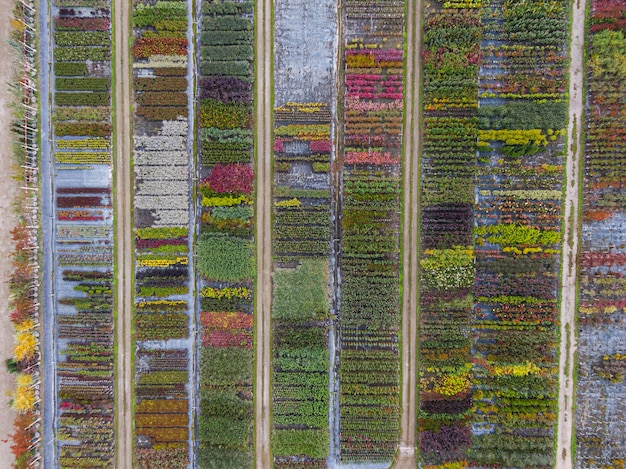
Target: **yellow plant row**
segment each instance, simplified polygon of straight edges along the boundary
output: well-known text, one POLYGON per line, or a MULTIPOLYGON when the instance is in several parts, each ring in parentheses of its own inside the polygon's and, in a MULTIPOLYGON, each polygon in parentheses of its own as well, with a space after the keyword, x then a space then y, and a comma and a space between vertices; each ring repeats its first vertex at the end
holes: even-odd
POLYGON ((204 287, 201 291, 201 296, 205 298, 224 299, 242 298, 246 299, 250 299, 251 291, 249 288, 243 287, 227 287, 222 289, 210 287, 204 287))
POLYGON ((71 140, 55 140, 55 144, 57 148, 62 149, 110 149, 110 141, 106 139, 98 138, 89 138, 91 139, 71 140))
POLYGON ((174 259, 138 259, 137 262, 139 266, 144 267, 162 267, 166 268, 176 264, 184 265, 188 264, 188 257, 177 257, 174 259))

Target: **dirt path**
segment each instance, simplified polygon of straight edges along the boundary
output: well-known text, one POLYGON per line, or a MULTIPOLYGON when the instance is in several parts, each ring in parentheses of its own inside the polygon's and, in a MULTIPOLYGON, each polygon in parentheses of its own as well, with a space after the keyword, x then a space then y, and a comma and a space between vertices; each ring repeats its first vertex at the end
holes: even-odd
MULTIPOLYGON (((16 413, 10 409, 8 393, 13 391, 15 387, 15 379, 13 375, 9 374, 3 362, 12 356, 13 346, 13 330, 9 315, 11 311, 8 305, 9 291, 8 282, 12 272, 12 264, 6 260, 10 259, 13 251, 13 244, 10 236, 10 232, 16 222, 12 207, 12 202, 19 190, 18 185, 11 179, 13 160, 11 145, 12 137, 10 130, 12 115, 10 105, 14 99, 12 94, 7 85, 13 82, 14 51, 7 42, 10 31, 10 14, 4 14, 0 19, 0 57, 3 57, 3 67, 0 67, 0 176, 0 219, 4 220, 0 225, 0 258, 5 260, 0 265, 0 413, 3 417, 0 421, 0 461, 13 461, 13 456, 10 450, 11 441, 9 436, 13 431, 13 420, 16 413)), ((0 8, 7 13, 13 10, 13 0, 0 0, 0 8)))
POLYGON ((415 469, 416 385, 418 370, 417 343, 416 345, 419 274, 418 263, 419 229, 418 231, 419 185, 420 108, 421 78, 419 67, 421 52, 421 21, 422 9, 421 0, 408 2, 408 8, 406 17, 407 25, 406 85, 405 89, 406 97, 404 136, 404 149, 405 161, 404 170, 403 265, 402 334, 402 400, 401 437, 398 458, 395 469, 415 469))
POLYGON ((581 129, 583 125, 584 99, 583 92, 585 16, 586 0, 577 0, 574 5, 571 38, 571 49, 569 101, 568 146, 566 168, 566 198, 563 212, 566 220, 563 244, 561 305, 561 333, 559 379, 559 408, 556 469, 571 469, 573 465, 571 449, 575 416, 573 409, 575 394, 574 369, 576 349, 576 303, 577 259, 579 236, 579 192, 580 166, 582 159, 581 129))
POLYGON ((117 348, 116 403, 117 432, 116 467, 120 469, 132 468, 133 455, 132 384, 133 377, 131 358, 132 353, 131 330, 133 293, 132 288, 133 264, 132 223, 131 214, 132 180, 130 172, 132 128, 131 129, 130 62, 128 42, 129 34, 130 2, 123 0, 114 0, 115 43, 115 129, 116 141, 114 162, 115 166, 114 190, 115 194, 116 236, 117 308, 116 333, 117 348))
POLYGON ((262 0, 257 3, 255 57, 257 92, 258 100, 255 119, 256 130, 257 174, 257 193, 256 208, 257 240, 256 335, 256 386, 255 390, 256 446, 256 468, 271 468, 270 433, 271 398, 270 393, 271 365, 270 345, 271 333, 271 302, 272 292, 271 273, 272 269, 271 252, 271 211, 272 207, 271 192, 272 177, 271 170, 271 98, 272 94, 271 67, 272 44, 271 27, 272 16, 270 0, 262 0))

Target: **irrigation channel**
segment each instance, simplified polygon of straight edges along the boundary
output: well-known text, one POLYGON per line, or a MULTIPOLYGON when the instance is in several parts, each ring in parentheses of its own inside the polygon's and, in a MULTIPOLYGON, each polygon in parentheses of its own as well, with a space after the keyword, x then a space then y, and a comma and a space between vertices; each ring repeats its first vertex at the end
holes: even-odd
MULTIPOLYGON (((407 40, 405 50, 404 123, 402 141, 404 160, 384 176, 401 180, 403 211, 395 217, 397 242, 402 254, 401 291, 398 322, 386 331, 402 338, 394 355, 399 361, 398 385, 402 391, 398 416, 400 440, 374 462, 344 462, 341 455, 352 452, 356 461, 362 455, 342 435, 340 368, 342 350, 348 347, 342 326, 343 238, 344 189, 363 175, 338 158, 345 148, 345 124, 338 118, 345 109, 343 85, 346 48, 367 29, 328 0, 314 7, 298 0, 277 0, 261 0, 256 3, 255 45, 256 89, 255 141, 257 158, 256 215, 256 313, 255 456, 257 468, 269 468, 281 458, 273 453, 270 438, 286 429, 272 421, 281 411, 273 397, 279 372, 273 365, 281 350, 272 336, 280 319, 272 303, 277 287, 272 274, 289 272, 296 265, 309 263, 308 253, 284 254, 273 238, 277 214, 287 194, 308 194, 301 210, 313 213, 328 206, 329 243, 320 257, 328 309, 327 368, 323 369, 328 426, 320 430, 328 442, 327 466, 339 469, 357 468, 372 469, 388 467, 395 452, 397 469, 415 468, 417 406, 419 278, 421 87, 420 75, 422 0, 410 1, 405 15, 407 40), (289 125, 289 116, 302 111, 310 114, 306 124, 322 127, 329 149, 318 150, 329 160, 313 162, 326 170, 317 171, 307 160, 315 153, 296 139, 277 144, 280 127, 289 125), (289 156, 278 162, 276 154, 283 143, 289 156), (297 47, 302 41, 310 45, 305 54, 297 47)), ((77 344, 59 334, 61 317, 69 316, 67 304, 80 296, 71 293, 75 280, 64 278, 64 266, 82 271, 79 255, 85 251, 69 234, 73 225, 57 213, 60 194, 89 193, 95 186, 102 191, 102 217, 82 224, 97 231, 88 246, 101 256, 94 273, 116 272, 115 309, 115 465, 120 468, 132 468, 136 437, 133 421, 134 379, 133 358, 135 343, 132 335, 134 290, 133 197, 134 189, 132 169, 133 135, 132 61, 129 44, 130 4, 123 0, 114 0, 113 74, 98 69, 92 72, 115 77, 113 148, 105 146, 115 164, 100 163, 76 168, 53 157, 68 145, 53 140, 54 66, 52 17, 60 10, 48 1, 39 5, 40 46, 42 217, 43 251, 43 402, 44 468, 58 468, 59 454, 72 446, 57 439, 63 407, 58 386, 72 386, 57 371, 65 359, 63 349, 77 344)), ((574 145, 582 128, 583 21, 586 1, 576 3, 571 38, 570 125, 565 206, 566 228, 562 269, 562 286, 559 408, 557 469, 571 468, 575 334, 574 320, 578 214, 580 145, 574 145)), ((187 70, 190 123, 195 115, 195 51, 190 46, 187 70)), ((198 315, 190 312, 190 339, 175 343, 195 355, 198 315)), ((192 376, 189 385, 189 422, 194 422, 200 398, 194 389, 196 378, 192 376)), ((186 139, 191 163, 189 181, 196 177, 193 167, 194 130, 190 124, 186 139)), ((194 13, 188 0, 188 44, 194 44, 194 13)), ((189 426, 190 467, 196 466, 193 424, 189 426)), ((196 230, 194 202, 189 201, 190 232, 196 230)), ((297 327, 318 326, 324 321, 310 316, 297 327)), ((197 375, 197 358, 190 358, 189 375, 197 375)), ((98 385, 104 395, 113 390, 113 381, 98 385)), ((193 258, 188 266, 193 279, 193 258)), ((192 291, 187 298, 194 304, 192 291)))

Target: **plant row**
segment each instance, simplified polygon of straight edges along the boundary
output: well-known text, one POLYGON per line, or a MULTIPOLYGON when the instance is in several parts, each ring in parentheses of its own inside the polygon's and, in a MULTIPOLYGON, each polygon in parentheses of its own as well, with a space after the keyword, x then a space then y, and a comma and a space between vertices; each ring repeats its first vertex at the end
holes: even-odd
POLYGON ((133 32, 134 146, 135 282, 134 326, 137 355, 135 361, 135 465, 139 468, 187 467, 192 460, 192 416, 191 411, 194 350, 190 328, 194 317, 190 255, 191 239, 190 224, 191 182, 190 175, 191 149, 188 145, 189 127, 187 62, 188 58, 188 1, 137 2, 133 10, 133 32))
POLYGON ((399 432, 400 399, 399 350, 400 298, 399 279, 399 227, 401 199, 400 183, 403 109, 404 53, 401 47, 404 27, 404 2, 394 0, 383 2, 349 2, 342 8, 349 21, 343 36, 341 94, 343 98, 342 126, 339 130, 343 181, 340 197, 341 209, 341 306, 338 312, 340 349, 338 367, 340 427, 339 443, 340 459, 343 463, 389 462, 397 448, 399 432))
POLYGON ((467 467, 467 450, 471 446, 472 432, 470 419, 473 399, 472 380, 472 335, 471 328, 473 304, 472 287, 474 283, 474 252, 473 245, 475 169, 478 132, 477 108, 479 55, 478 50, 482 33, 480 11, 469 7, 454 9, 429 9, 424 25, 423 76, 424 111, 421 180, 421 266, 419 327, 420 369, 419 387, 418 442, 420 459, 428 468, 467 467))
POLYGON ((473 405, 470 420, 473 431, 468 457, 470 465, 549 468, 554 464, 554 439, 556 432, 558 313, 557 295, 560 249, 563 134, 566 123, 567 43, 569 3, 561 0, 543 0, 532 4, 507 1, 500 4, 493 3, 483 8, 478 123, 478 161, 476 166, 475 245, 474 311, 472 320, 474 341, 472 361, 473 405))
POLYGON ((254 363, 253 334, 253 282, 255 265, 253 251, 254 218, 253 197, 254 189, 252 116, 253 108, 252 77, 253 3, 227 1, 222 3, 202 2, 200 20, 197 122, 199 129, 199 160, 197 164, 200 179, 196 189, 199 208, 199 235, 195 246, 197 283, 199 287, 200 319, 199 370, 199 413, 197 417, 197 465, 201 468, 253 468, 253 396, 252 391, 254 363))
POLYGON ((624 70, 620 65, 626 56, 626 6, 621 1, 593 0, 590 4, 587 53, 587 109, 584 154, 582 245, 579 279, 579 300, 578 317, 579 323, 576 434, 576 456, 575 467, 618 467, 624 460, 623 434, 617 430, 619 415, 613 410, 626 403, 626 394, 624 390, 623 325, 626 305, 623 300, 624 276, 626 264, 624 257, 623 222, 626 205, 622 195, 624 182, 623 163, 626 152, 622 142, 626 126, 626 119, 621 111, 624 92, 624 70))
POLYGON ((275 114, 274 141, 274 213, 272 234, 274 259, 272 316, 273 340, 272 349, 273 385, 272 448, 275 468, 289 468, 296 464, 326 467, 326 459, 329 454, 330 432, 328 420, 329 406, 329 350, 328 346, 329 310, 330 199, 328 174, 330 159, 330 117, 327 104, 315 102, 303 103, 290 102, 274 109, 275 114), (314 172, 318 164, 323 166, 320 172, 314 172), (295 188, 303 188, 300 193, 294 192, 295 188))
POLYGON ((53 63, 50 83, 53 88, 52 126, 55 139, 52 149, 54 156, 53 180, 55 221, 53 286, 54 292, 54 341, 59 344, 56 356, 57 407, 55 424, 57 467, 110 467, 114 457, 115 438, 114 434, 113 349, 113 273, 111 186, 111 46, 110 9, 96 8, 80 0, 60 4, 55 3, 54 30, 52 49, 53 63))

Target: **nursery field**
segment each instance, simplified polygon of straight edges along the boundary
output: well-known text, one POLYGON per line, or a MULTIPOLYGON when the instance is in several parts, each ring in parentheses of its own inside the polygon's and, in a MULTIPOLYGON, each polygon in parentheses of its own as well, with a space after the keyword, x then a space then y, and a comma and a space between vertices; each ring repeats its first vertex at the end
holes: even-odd
POLYGON ((193 259, 191 253, 195 221, 192 199, 193 137, 190 124, 193 75, 188 65, 191 55, 190 40, 192 33, 189 21, 191 2, 136 2, 132 13, 133 39, 132 43, 134 108, 132 167, 134 171, 134 232, 135 264, 133 321, 134 327, 134 464, 135 468, 187 467, 193 459, 193 404, 195 397, 195 350, 191 329, 195 324, 193 259))
POLYGON ((626 405, 626 385, 624 381, 625 350, 624 342, 626 338, 624 324, 626 308, 623 277, 626 270, 625 234, 626 230, 626 207, 623 190, 625 181, 623 165, 626 152, 622 138, 626 128, 626 116, 623 111, 625 69, 615 65, 626 56, 626 7, 623 3, 603 0, 591 0, 590 5, 590 18, 588 29, 587 109, 584 148, 584 175, 582 193, 582 244, 579 269, 579 301, 578 384, 576 390, 576 455, 575 468, 620 467, 624 465, 624 451, 625 439, 622 416, 626 405))
MULTIPOLYGON (((410 5, 404 0, 201 0, 136 0, 123 8, 121 0, 51 0, 40 13, 41 121, 41 195, 24 183, 43 208, 42 229, 29 218, 11 233, 16 247, 10 302, 16 345, 10 366, 19 372, 12 405, 16 410, 16 469, 42 459, 46 468, 245 469, 371 469, 622 468, 626 457, 623 416, 626 405, 625 295, 626 219, 623 190, 626 4, 620 0, 589 0, 583 42, 583 24, 570 23, 586 5, 568 0, 438 0, 410 5), (569 108, 572 88, 586 97, 583 116, 569 108), (36 232, 40 232, 41 262, 32 261, 36 232), (573 53, 582 56, 582 70, 569 70, 573 53), (582 169, 580 182, 569 181, 571 164, 582 169), (32 288, 42 264, 42 294, 32 288), (570 208, 581 204, 579 227, 570 208), (32 314, 39 307, 43 327, 32 314)), ((18 33, 28 25, 15 20, 18 33)))
POLYGON ((112 123, 111 118, 111 21, 109 13, 110 3, 105 1, 62 0, 51 4, 52 24, 52 64, 50 78, 52 102, 52 190, 54 217, 51 238, 54 262, 53 266, 55 369, 55 419, 51 423, 56 439, 53 462, 54 467, 110 467, 114 456, 115 437, 114 433, 113 272, 113 224, 111 174, 112 123))
POLYGON ((255 259, 253 252, 255 220, 254 200, 255 178, 253 159, 253 54, 254 4, 250 2, 216 2, 204 1, 199 3, 197 108, 196 112, 198 153, 196 162, 198 219, 195 251, 197 260, 196 279, 196 303, 199 307, 198 342, 198 376, 199 410, 197 416, 197 468, 254 468, 253 425, 254 340, 253 329, 255 259))
POLYGON ((274 197, 272 243, 273 264, 272 339, 272 422, 271 445, 274 468, 326 467, 327 458, 336 456, 337 422, 333 416, 337 409, 337 403, 328 390, 336 387, 336 378, 331 368, 336 356, 336 302, 331 303, 330 287, 337 281, 331 279, 331 265, 336 264, 335 249, 331 247, 331 222, 336 205, 331 198, 330 167, 334 157, 331 139, 331 108, 334 98, 331 85, 334 73, 336 22, 337 9, 333 1, 321 1, 305 10, 303 0, 280 0, 275 6, 274 96, 273 193, 274 197), (301 43, 312 44, 303 55, 299 49, 301 43))

